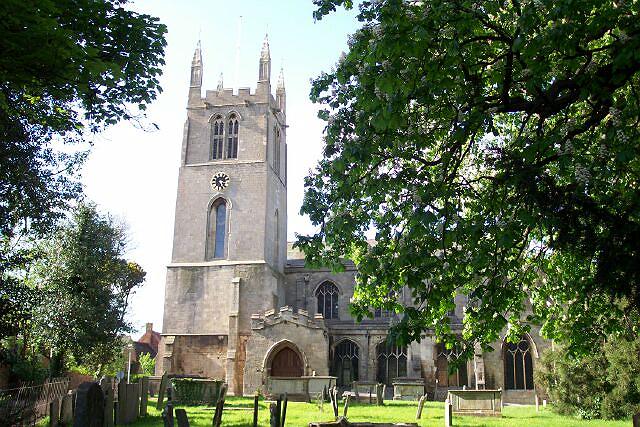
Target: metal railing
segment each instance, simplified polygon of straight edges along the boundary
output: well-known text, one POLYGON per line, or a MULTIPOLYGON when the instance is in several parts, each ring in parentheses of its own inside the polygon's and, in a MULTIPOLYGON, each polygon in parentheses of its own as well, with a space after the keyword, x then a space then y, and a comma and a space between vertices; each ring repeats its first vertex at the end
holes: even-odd
POLYGON ((26 383, 19 387, 10 389, 0 390, 0 420, 0 425, 4 426, 23 425, 33 425, 40 419, 48 414, 49 410, 49 404, 55 399, 61 399, 67 392, 69 382, 69 378, 55 378, 40 384, 26 383))

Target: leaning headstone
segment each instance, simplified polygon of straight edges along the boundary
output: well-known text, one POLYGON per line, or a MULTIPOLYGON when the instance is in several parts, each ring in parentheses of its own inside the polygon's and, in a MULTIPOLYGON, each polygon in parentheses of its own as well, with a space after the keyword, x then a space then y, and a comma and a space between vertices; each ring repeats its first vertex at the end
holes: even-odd
POLYGON ((74 397, 72 391, 70 391, 62 398, 61 409, 61 413, 60 420, 62 424, 66 427, 71 427, 73 424, 73 401, 74 397))
POLYGON ((350 400, 351 395, 347 395, 345 398, 343 413, 343 417, 346 418, 347 418, 347 414, 350 400))
POLYGON ((221 389, 218 399, 216 403, 214 415, 212 425, 214 427, 220 427, 222 418, 222 414, 224 409, 224 404, 227 390, 227 386, 228 385, 224 384, 221 389))
POLYGON ((168 380, 166 372, 164 372, 161 378, 160 386, 159 387, 157 404, 156 409, 160 410, 162 407, 164 398, 168 384, 167 385, 168 380))
POLYGON ((171 401, 168 401, 162 412, 162 416, 164 423, 164 427, 174 427, 174 412, 173 405, 171 401))
POLYGON ((640 427, 640 412, 633 416, 633 427, 640 427))
POLYGON ((180 408, 175 410, 175 417, 177 421, 178 427, 189 427, 189 423, 187 415, 185 409, 180 408))
POLYGON ((445 427, 451 427, 453 424, 453 410, 452 405, 449 399, 447 399, 446 398, 444 407, 445 411, 444 417, 445 427))
POLYGON ((143 417, 147 415, 147 410, 149 391, 149 377, 142 377, 140 380, 140 391, 141 395, 140 406, 140 416, 143 417))
POLYGON ((84 382, 77 388, 76 406, 74 423, 74 427, 103 427, 104 419, 104 397, 103 392, 99 384, 94 382, 84 382))
POLYGON ((274 403, 270 403, 269 409, 270 413, 270 427, 279 427, 278 412, 277 405, 274 403))
POLYGON ((422 412, 423 410, 424 404, 426 400, 427 395, 425 394, 419 399, 417 411, 416 415, 416 419, 421 419, 422 412))
POLYGON ((58 427, 60 419, 59 420, 60 410, 60 401, 57 397, 50 402, 49 409, 49 426, 52 427, 58 427))
POLYGON ((138 384, 134 383, 135 384, 126 384, 126 396, 125 423, 130 423, 136 421, 139 413, 139 388, 138 384))

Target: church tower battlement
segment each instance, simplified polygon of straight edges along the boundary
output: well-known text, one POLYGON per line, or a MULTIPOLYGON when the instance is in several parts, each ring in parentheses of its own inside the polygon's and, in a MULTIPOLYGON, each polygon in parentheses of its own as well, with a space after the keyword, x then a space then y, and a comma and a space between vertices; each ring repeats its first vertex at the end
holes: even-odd
POLYGON ((279 77, 275 98, 271 92, 271 61, 268 40, 265 36, 259 61, 257 89, 239 88, 236 93, 223 85, 222 76, 215 90, 207 90, 202 97, 203 53, 199 42, 193 56, 187 106, 187 117, 184 127, 176 202, 172 259, 168 266, 165 296, 162 355, 159 371, 214 377, 226 377, 232 393, 242 393, 243 345, 251 330, 251 314, 284 306, 284 265, 286 261, 287 209, 286 150, 286 99, 282 72, 279 77), (186 351, 200 356, 181 357, 186 351))

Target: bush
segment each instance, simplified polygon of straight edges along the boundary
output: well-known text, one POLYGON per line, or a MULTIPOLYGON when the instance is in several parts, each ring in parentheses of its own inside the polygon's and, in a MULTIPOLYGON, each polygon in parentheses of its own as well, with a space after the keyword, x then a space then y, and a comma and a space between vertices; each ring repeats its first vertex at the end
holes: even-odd
POLYGON ((632 341, 621 338, 612 338, 591 354, 580 358, 574 358, 561 348, 545 351, 535 373, 537 383, 546 391, 553 402, 555 411, 565 415, 576 415, 584 419, 619 419, 629 417, 640 410, 640 338, 632 341))

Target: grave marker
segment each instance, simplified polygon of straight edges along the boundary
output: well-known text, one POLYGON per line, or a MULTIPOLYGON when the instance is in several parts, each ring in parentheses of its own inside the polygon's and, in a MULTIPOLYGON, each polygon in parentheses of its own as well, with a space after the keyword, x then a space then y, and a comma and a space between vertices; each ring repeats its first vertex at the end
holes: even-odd
POLYGON ((84 382, 77 388, 76 406, 74 423, 74 427, 103 427, 104 417, 104 395, 102 389, 98 383, 92 382, 84 382))
POLYGON ((149 377, 142 377, 140 380, 140 390, 141 394, 140 407, 140 416, 143 417, 147 416, 147 409, 149 393, 149 377))
POLYGON ((173 405, 171 401, 168 401, 162 412, 162 416, 164 423, 164 427, 174 427, 174 412, 173 405))
POLYGON ((447 399, 446 398, 444 407, 445 411, 444 417, 445 427, 451 427, 453 424, 453 408, 451 403, 449 399, 447 399))
POLYGON ((62 398, 61 409, 61 415, 60 419, 62 424, 66 427, 71 427, 73 424, 74 415, 73 412, 73 401, 74 397, 72 391, 70 391, 62 398))
POLYGON ((58 427, 60 419, 59 420, 60 410, 60 400, 56 398, 51 401, 49 405, 49 414, 50 419, 49 424, 50 427, 58 427))
POLYGON ((163 402, 167 387, 167 380, 168 382, 167 374, 165 371, 162 376, 159 388, 158 394, 158 398, 157 402, 156 409, 160 410, 162 408, 163 402))
POLYGON ((189 423, 187 415, 185 409, 180 408, 175 410, 175 416, 177 421, 178 427, 189 427, 189 423))
POLYGON ((421 419, 421 416, 423 409, 424 404, 426 400, 427 395, 425 394, 419 399, 417 412, 416 415, 416 419, 421 419))

